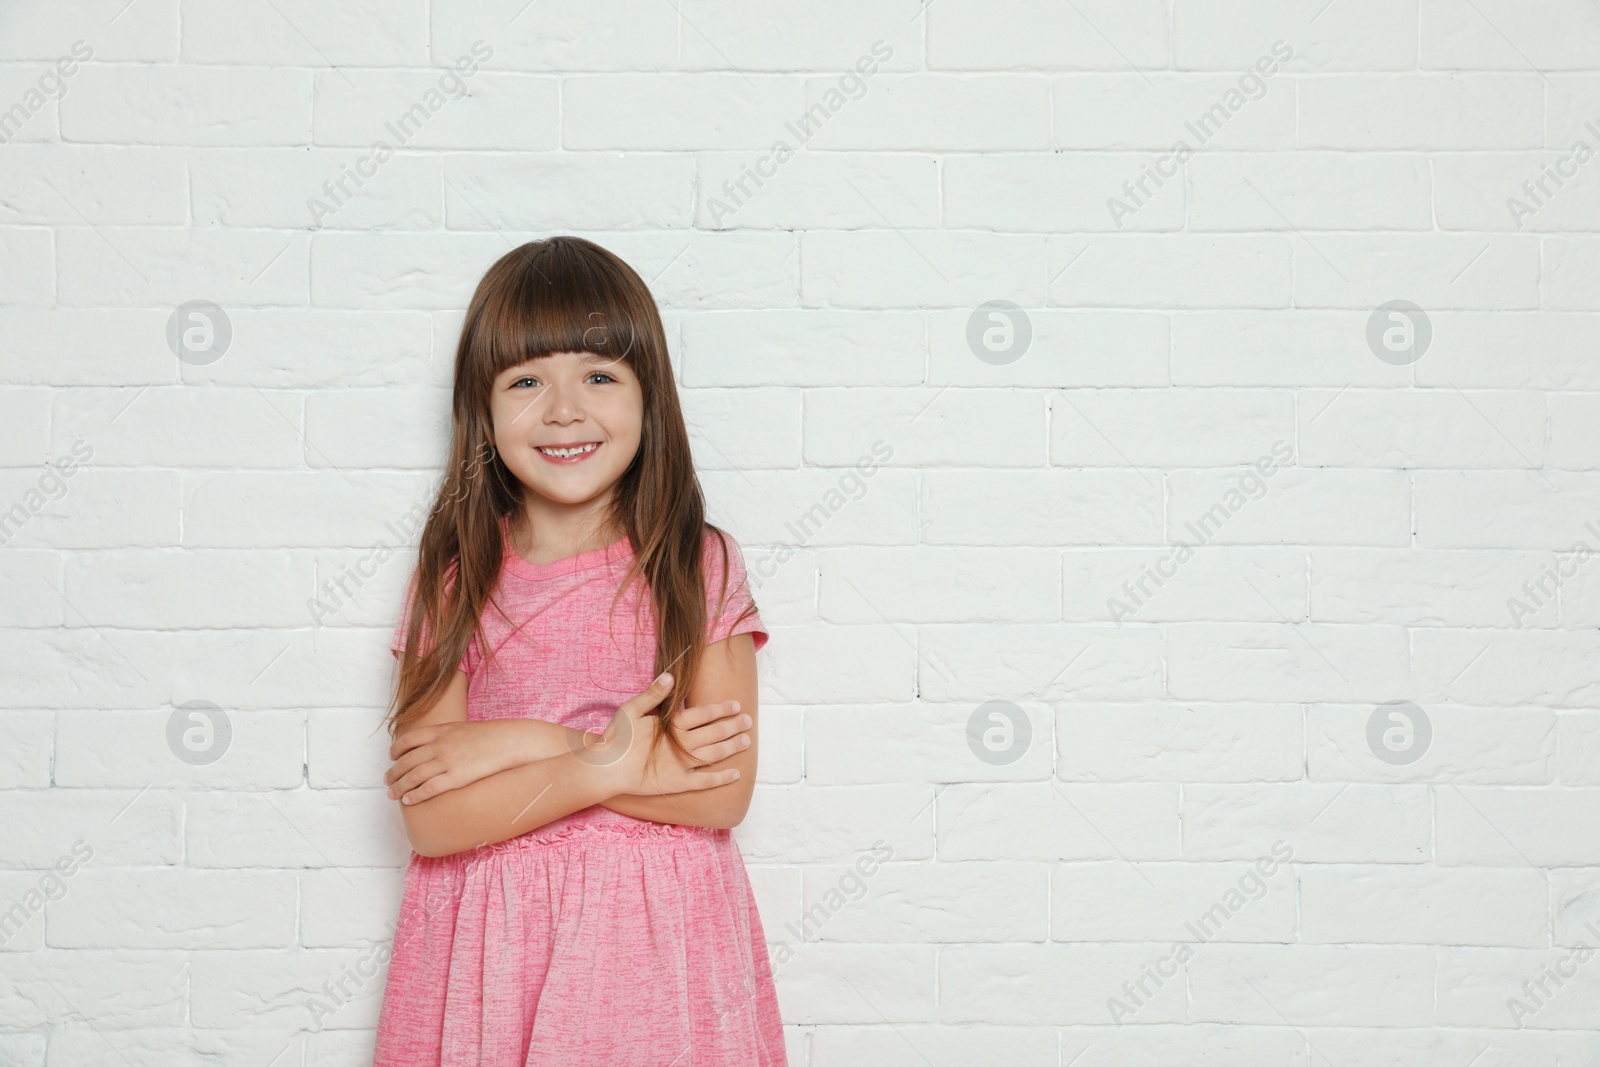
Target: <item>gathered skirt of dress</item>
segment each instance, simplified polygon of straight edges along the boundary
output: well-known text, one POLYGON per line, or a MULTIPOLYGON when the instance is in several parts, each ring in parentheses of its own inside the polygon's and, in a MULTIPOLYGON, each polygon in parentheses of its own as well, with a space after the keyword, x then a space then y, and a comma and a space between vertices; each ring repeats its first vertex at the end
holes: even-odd
POLYGON ((445 857, 411 856, 378 1027, 373 1067, 787 1067, 782 1030, 764 935, 742 856, 728 830, 653 823, 592 807, 505 842, 445 857))

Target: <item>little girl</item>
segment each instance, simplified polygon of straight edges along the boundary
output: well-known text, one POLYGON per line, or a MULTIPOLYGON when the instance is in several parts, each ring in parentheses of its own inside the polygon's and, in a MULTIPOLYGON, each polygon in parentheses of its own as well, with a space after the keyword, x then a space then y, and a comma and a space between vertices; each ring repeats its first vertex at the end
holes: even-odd
POLYGON ((750 1067, 787 1064, 765 938, 741 854, 729 831, 744 818, 756 775, 757 650, 769 639, 748 589, 737 543, 707 522, 658 311, 643 281, 618 257, 586 240, 562 236, 519 247, 493 264, 474 292, 455 356, 450 465, 421 538, 417 565, 392 647, 401 664, 389 719, 394 763, 386 777, 412 845, 377 1035, 374 1067, 750 1067))

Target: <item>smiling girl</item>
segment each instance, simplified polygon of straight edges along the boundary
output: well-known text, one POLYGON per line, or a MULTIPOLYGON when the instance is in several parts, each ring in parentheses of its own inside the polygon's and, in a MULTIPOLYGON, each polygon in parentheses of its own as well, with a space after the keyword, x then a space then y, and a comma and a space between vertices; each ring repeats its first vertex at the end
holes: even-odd
POLYGON ((386 777, 412 846, 378 1030, 374 1067, 576 1065, 786 1065, 783 1037, 764 934, 732 827, 744 818, 756 775, 757 651, 769 638, 750 595, 737 543, 707 521, 657 309, 643 281, 622 260, 591 242, 563 235, 519 247, 492 265, 472 296, 455 357, 450 465, 423 533, 405 611, 391 647, 401 662, 390 717, 393 765, 386 777))

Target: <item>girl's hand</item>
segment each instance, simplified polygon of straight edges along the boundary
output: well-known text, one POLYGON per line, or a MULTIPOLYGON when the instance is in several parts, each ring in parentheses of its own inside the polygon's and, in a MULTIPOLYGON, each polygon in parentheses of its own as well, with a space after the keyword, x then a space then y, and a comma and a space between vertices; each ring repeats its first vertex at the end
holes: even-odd
POLYGON ((687 761, 665 742, 656 743, 662 720, 650 713, 669 694, 672 678, 665 672, 640 694, 622 703, 599 738, 586 734, 578 756, 601 769, 610 779, 615 793, 649 795, 696 791, 731 783, 740 777, 736 768, 717 771, 703 769, 703 765, 715 763, 749 747, 748 716, 738 714, 738 701, 726 701, 684 710, 677 715, 671 728, 679 730, 693 756, 687 761))
POLYGON ((455 789, 517 765, 517 752, 505 720, 451 721, 412 729, 396 738, 391 747, 391 758, 395 761, 385 776, 390 799, 399 797, 404 804, 418 803, 451 789, 455 789))
MULTIPOLYGON (((748 732, 753 723, 750 715, 741 713, 740 704, 736 699, 683 709, 673 720, 672 730, 694 759, 686 766, 695 767, 713 764, 749 746, 750 740, 748 732)), ((662 749, 682 761, 683 757, 663 742, 662 749)))

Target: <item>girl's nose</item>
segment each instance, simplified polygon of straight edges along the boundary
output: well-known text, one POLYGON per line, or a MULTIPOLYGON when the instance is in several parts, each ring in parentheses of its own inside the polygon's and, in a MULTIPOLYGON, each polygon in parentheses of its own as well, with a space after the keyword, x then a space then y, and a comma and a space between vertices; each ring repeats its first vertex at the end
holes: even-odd
POLYGON ((577 390, 559 383, 552 383, 546 387, 546 421, 571 421, 583 416, 580 396, 577 390))

